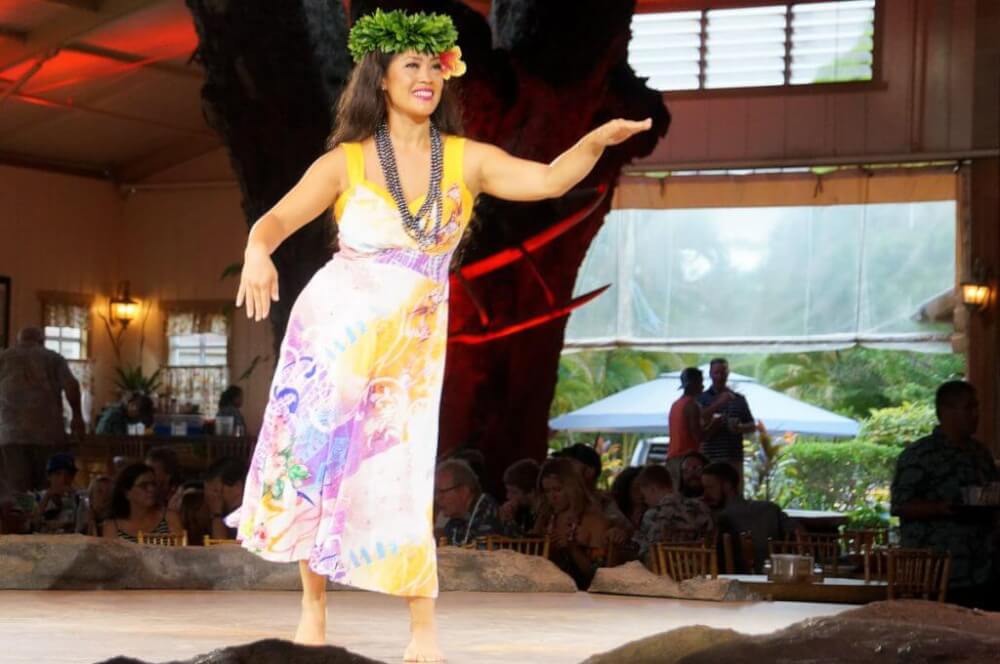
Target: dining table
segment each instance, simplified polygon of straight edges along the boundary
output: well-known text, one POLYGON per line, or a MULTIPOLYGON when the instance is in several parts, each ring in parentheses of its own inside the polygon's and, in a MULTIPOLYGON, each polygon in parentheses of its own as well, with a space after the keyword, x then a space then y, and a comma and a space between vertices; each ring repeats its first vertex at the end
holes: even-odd
POLYGON ((885 581, 878 580, 866 581, 862 579, 835 577, 828 577, 815 581, 788 582, 771 580, 764 574, 720 574, 718 578, 738 581, 744 585, 752 592, 764 600, 821 603, 852 604, 864 604, 887 599, 888 587, 885 581))

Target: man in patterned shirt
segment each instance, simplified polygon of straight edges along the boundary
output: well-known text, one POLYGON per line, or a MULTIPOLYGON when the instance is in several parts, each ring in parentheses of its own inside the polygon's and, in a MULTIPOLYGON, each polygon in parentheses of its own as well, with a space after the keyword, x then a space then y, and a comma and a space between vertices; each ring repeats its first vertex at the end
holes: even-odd
POLYGON ((62 396, 64 392, 72 410, 71 430, 75 436, 84 432, 79 384, 73 376, 65 359, 59 354, 44 347, 44 332, 37 327, 26 327, 19 332, 16 346, 0 352, 0 477, 8 482, 13 491, 20 493, 41 488, 45 483, 45 471, 47 458, 66 443, 63 415, 62 396))
POLYGON ((997 598, 993 586, 997 583, 993 564, 995 511, 962 509, 964 488, 992 484, 1000 479, 994 460, 988 450, 972 437, 978 426, 978 404, 974 387, 963 381, 949 381, 938 388, 935 403, 939 424, 932 434, 907 446, 899 456, 891 490, 892 513, 900 517, 901 546, 911 548, 930 548, 952 554, 948 598, 955 603, 995 609, 997 598))
POLYGON ((437 468, 435 480, 435 503, 441 513, 447 520, 440 535, 446 537, 449 545, 462 546, 475 543, 477 538, 492 534, 503 534, 503 525, 499 517, 499 508, 496 500, 482 490, 478 476, 466 462, 458 459, 450 459, 440 463, 437 468))
POLYGON ((712 518, 708 507, 700 500, 688 498, 673 490, 671 476, 666 467, 659 465, 648 465, 640 472, 635 481, 638 485, 644 502, 648 507, 642 518, 641 524, 633 539, 638 544, 640 558, 645 559, 652 543, 666 541, 688 541, 702 539, 712 530, 712 518))

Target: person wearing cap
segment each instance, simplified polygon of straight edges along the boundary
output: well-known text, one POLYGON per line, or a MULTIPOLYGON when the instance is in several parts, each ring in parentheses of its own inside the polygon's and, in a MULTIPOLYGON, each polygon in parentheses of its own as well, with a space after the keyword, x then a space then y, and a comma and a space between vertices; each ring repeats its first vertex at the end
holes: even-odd
POLYGON ((703 373, 699 368, 687 367, 680 373, 680 382, 683 395, 672 404, 669 414, 669 433, 670 439, 667 457, 668 461, 682 458, 693 452, 699 452, 708 428, 707 423, 711 422, 711 418, 733 397, 731 392, 724 392, 709 405, 704 406, 699 403, 699 397, 703 391, 703 373))
POLYGON ((79 383, 73 376, 65 359, 57 353, 44 347, 44 332, 36 327, 26 327, 19 331, 16 346, 0 352, 0 476, 7 480, 14 492, 22 493, 37 490, 45 483, 45 459, 66 442, 62 395, 65 394, 73 413, 70 428, 75 437, 84 434, 79 383))
POLYGON ((73 455, 66 453, 56 453, 50 457, 46 465, 47 488, 37 496, 38 501, 36 510, 35 527, 36 532, 52 534, 61 533, 74 533, 81 504, 81 498, 73 487, 73 481, 78 471, 73 455))

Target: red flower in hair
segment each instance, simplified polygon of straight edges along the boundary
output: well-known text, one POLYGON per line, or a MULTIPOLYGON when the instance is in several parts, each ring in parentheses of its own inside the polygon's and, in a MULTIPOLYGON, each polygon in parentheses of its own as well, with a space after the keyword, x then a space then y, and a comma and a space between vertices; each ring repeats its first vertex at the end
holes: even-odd
POLYGON ((461 59, 461 50, 459 46, 455 46, 439 55, 440 62, 442 66, 443 78, 446 80, 452 77, 461 77, 466 71, 466 65, 461 59))

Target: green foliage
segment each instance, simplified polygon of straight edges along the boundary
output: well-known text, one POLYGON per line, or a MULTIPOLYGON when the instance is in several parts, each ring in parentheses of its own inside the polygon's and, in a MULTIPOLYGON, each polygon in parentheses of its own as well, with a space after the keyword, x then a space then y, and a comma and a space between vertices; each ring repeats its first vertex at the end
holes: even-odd
POLYGON ((369 53, 376 50, 385 53, 399 53, 411 50, 421 53, 440 54, 452 48, 456 43, 458 35, 451 18, 443 14, 411 13, 400 10, 384 12, 379 8, 374 13, 360 17, 349 34, 348 47, 355 62, 359 62, 369 53))
POLYGON ((124 365, 115 368, 116 375, 115 386, 124 393, 134 393, 148 395, 155 393, 161 385, 161 370, 158 369, 148 376, 144 375, 141 365, 124 365))
POLYGON ((857 439, 863 442, 900 448, 913 441, 930 434, 936 424, 936 417, 933 405, 929 403, 913 404, 905 401, 902 405, 873 410, 868 418, 862 421, 861 430, 857 439))
POLYGON ((755 375, 765 385, 799 399, 853 418, 865 418, 874 410, 910 403, 932 403, 935 391, 942 382, 961 376, 964 372, 964 356, 952 354, 929 354, 861 348, 847 350, 765 356, 755 375))
POLYGON ((820 442, 802 441, 789 446, 782 452, 782 465, 775 478, 774 485, 777 489, 776 502, 790 508, 839 511, 851 513, 858 521, 857 525, 869 523, 888 511, 889 488, 900 448, 857 441, 847 442, 820 442))

